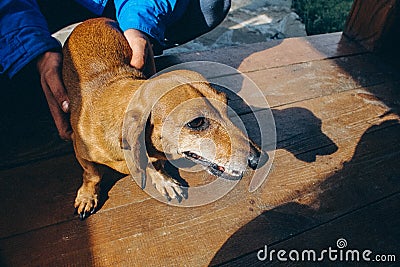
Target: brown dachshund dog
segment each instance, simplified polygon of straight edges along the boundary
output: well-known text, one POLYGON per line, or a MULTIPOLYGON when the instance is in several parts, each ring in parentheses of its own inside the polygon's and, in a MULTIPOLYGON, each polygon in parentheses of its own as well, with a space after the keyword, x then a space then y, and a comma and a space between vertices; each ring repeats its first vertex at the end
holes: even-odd
POLYGON ((83 169, 83 185, 79 188, 75 202, 75 207, 82 220, 97 208, 100 189, 99 185, 102 175, 102 165, 106 165, 124 174, 140 175, 144 172, 159 192, 167 198, 180 198, 185 195, 180 184, 164 170, 164 165, 167 160, 185 158, 203 166, 213 175, 229 179, 240 179, 248 165, 255 170, 259 160, 261 151, 239 128, 232 123, 227 114, 227 96, 217 91, 198 73, 186 70, 169 72, 148 80, 144 79, 143 74, 129 65, 131 57, 131 49, 115 21, 103 18, 87 20, 76 27, 67 40, 63 48, 64 60, 62 74, 70 101, 71 123, 73 131, 72 138, 76 157, 83 169), (128 168, 124 150, 132 151, 132 168, 128 168), (138 140, 144 133, 145 147, 141 146, 138 140), (147 166, 140 163, 144 149, 147 166), (127 123, 123 126, 124 118, 127 123))

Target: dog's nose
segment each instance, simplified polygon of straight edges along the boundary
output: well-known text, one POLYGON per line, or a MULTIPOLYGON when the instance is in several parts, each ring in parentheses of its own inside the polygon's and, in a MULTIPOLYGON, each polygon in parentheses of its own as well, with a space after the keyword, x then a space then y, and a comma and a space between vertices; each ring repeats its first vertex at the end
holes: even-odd
POLYGON ((252 144, 250 144, 250 151, 248 159, 248 166, 254 170, 256 169, 258 165, 260 160, 261 152, 252 144))

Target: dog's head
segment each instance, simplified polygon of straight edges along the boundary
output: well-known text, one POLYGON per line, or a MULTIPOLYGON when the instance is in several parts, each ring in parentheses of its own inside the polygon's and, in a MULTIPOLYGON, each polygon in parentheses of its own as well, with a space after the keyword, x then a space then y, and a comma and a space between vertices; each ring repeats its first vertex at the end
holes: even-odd
POLYGON ((142 133, 145 133, 147 157, 158 159, 165 158, 174 160, 185 158, 205 167, 209 173, 223 178, 236 180, 241 178, 247 167, 256 168, 260 157, 261 151, 228 116, 227 98, 225 94, 217 91, 199 74, 191 71, 175 71, 158 76, 148 81, 133 98, 125 123, 125 137, 134 153, 133 158, 138 170, 143 169, 140 163, 141 151, 145 147, 137 141, 142 133))

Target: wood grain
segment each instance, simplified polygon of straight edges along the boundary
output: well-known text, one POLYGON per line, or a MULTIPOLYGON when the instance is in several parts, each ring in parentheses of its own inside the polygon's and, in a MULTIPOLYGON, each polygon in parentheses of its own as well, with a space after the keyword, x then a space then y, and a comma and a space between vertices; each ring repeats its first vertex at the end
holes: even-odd
POLYGON ((230 48, 221 48, 193 53, 181 53, 183 54, 157 58, 157 69, 160 70, 175 64, 194 61, 213 61, 233 67, 244 73, 262 69, 266 69, 317 60, 340 57, 364 53, 368 52, 363 47, 354 42, 350 42, 340 33, 331 33, 320 36, 312 36, 297 38, 291 38, 280 40, 274 40, 269 42, 252 44, 240 46, 234 46, 230 48))
MULTIPOLYGON (((275 253, 271 261, 267 260, 263 261, 258 260, 256 253, 266 245, 269 251, 287 250, 288 254, 290 250, 296 250, 301 252, 304 250, 315 250, 319 258, 321 251, 330 247, 339 251, 336 243, 338 239, 343 238, 347 241, 347 247, 341 249, 345 254, 347 250, 358 250, 360 253, 359 261, 346 260, 346 255, 341 262, 337 251, 338 258, 336 263, 346 264, 345 265, 356 262, 362 265, 369 264, 379 264, 364 261, 361 256, 363 251, 368 249, 372 251, 370 259, 375 262, 375 255, 394 255, 396 261, 381 262, 380 265, 385 264, 389 266, 395 266, 400 252, 396 244, 400 237, 400 232, 397 226, 400 222, 400 216, 391 216, 392 210, 397 209, 400 203, 400 194, 397 193, 388 197, 334 219, 317 227, 313 227, 306 231, 302 232, 287 240, 271 244, 263 244, 259 249, 220 266, 264 266, 267 264, 270 266, 282 266, 283 262, 278 260, 275 253)), ((291 261, 284 262, 284 266, 294 266, 316 264, 315 261, 291 261)), ((317 264, 331 264, 335 261, 330 261, 327 254, 325 254, 324 260, 317 264)), ((274 211, 264 213, 264 217, 270 217, 274 218, 274 211)), ((288 215, 281 215, 282 218, 293 219, 288 215)), ((285 257, 289 258, 286 253, 285 257)), ((275 223, 279 223, 278 219, 275 223)))
MULTIPOLYGON (((213 264, 243 264, 246 257, 264 245, 282 244, 286 247, 295 246, 305 240, 321 240, 330 244, 332 238, 337 238, 337 231, 326 231, 331 222, 343 220, 337 226, 349 228, 359 240, 367 240, 352 225, 362 217, 367 230, 379 226, 374 216, 368 225, 368 214, 385 218, 384 214, 395 209, 397 198, 391 198, 400 192, 398 157, 400 149, 399 103, 398 72, 382 63, 377 57, 359 48, 350 49, 348 54, 337 54, 337 50, 328 47, 326 54, 317 51, 330 46, 338 48, 338 35, 322 35, 305 42, 303 38, 288 40, 286 46, 272 46, 276 49, 270 54, 260 47, 237 47, 227 50, 225 56, 208 52, 202 54, 233 64, 239 63, 259 86, 271 104, 277 131, 277 147, 271 172, 264 184, 254 193, 248 192, 251 172, 228 194, 219 200, 205 206, 190 208, 173 207, 159 202, 149 197, 128 177, 122 177, 112 172, 107 174, 103 191, 105 197, 101 209, 82 223, 72 213, 72 203, 80 181, 80 168, 72 155, 51 158, 0 172, 0 266, 56 266, 63 265, 96 266, 202 266, 213 264), (289 48, 300 53, 297 58, 289 57, 275 64, 273 58, 284 54, 289 48), (375 206, 385 199, 389 199, 388 209, 373 213, 375 206), (229 50, 233 57, 227 57, 229 50)), ((243 110, 241 118, 248 123, 249 133, 257 133, 257 127, 251 114, 243 110)), ((393 247, 394 239, 382 237, 388 248, 393 247)), ((240 101, 233 99, 231 104, 240 110, 240 101)), ((386 223, 388 231, 398 224, 386 223)), ((196 58, 197 53, 181 57, 196 58)), ((340 45, 347 47, 346 41, 340 45)), ((356 244, 356 239, 348 239, 356 244)))
MULTIPOLYGON (((207 265, 224 244, 235 232, 265 211, 293 202, 311 207, 318 204, 319 195, 331 189, 335 192, 337 187, 346 187, 343 181, 358 179, 355 174, 360 172, 360 168, 355 168, 344 175, 341 171, 346 166, 346 162, 351 162, 362 135, 374 124, 380 125, 397 117, 379 117, 386 112, 384 107, 366 102, 353 91, 301 102, 296 105, 311 111, 324 122, 321 130, 327 138, 317 144, 306 145, 317 138, 304 141, 300 137, 298 154, 291 154, 292 148, 283 148, 277 151, 273 170, 267 181, 260 190, 253 194, 247 192, 248 178, 244 179, 232 192, 219 201, 203 207, 187 209, 167 206, 152 199, 146 199, 137 186, 129 186, 132 194, 126 194, 126 184, 129 180, 123 179, 116 183, 109 193, 109 199, 103 209, 83 223, 72 219, 0 240, 0 246, 12 265, 23 265, 35 259, 34 263, 46 265, 62 264, 64 259, 60 254, 74 263, 91 254, 89 260, 96 266, 113 264, 122 265, 181 265, 183 259, 188 265, 207 265), (332 155, 317 156, 314 162, 308 162, 295 157, 302 154, 318 154, 318 150, 333 142, 339 147, 332 155), (327 179, 332 176, 336 186, 327 186, 327 179), (22 257, 29 251, 34 258, 22 257), (180 251, 179 258, 174 255, 178 246, 180 251), (143 201, 135 201, 136 196, 144 197, 143 201), (120 203, 117 207, 110 203, 120 203)), ((373 190, 353 199, 354 190, 344 195, 352 199, 342 206, 333 203, 305 221, 320 223, 373 201, 387 194, 400 190, 399 180, 385 180, 379 190, 373 190)), ((384 170, 392 169, 394 173, 398 172, 397 164, 390 157, 396 157, 400 147, 392 141, 399 135, 398 127, 388 126, 387 134, 382 134, 383 130, 371 131, 393 146, 379 144, 371 146, 375 141, 368 142, 367 150, 357 156, 362 160, 355 166, 369 166, 371 161, 387 155, 385 163, 393 165, 381 165, 384 170)), ((374 189, 378 185, 371 175, 364 183, 374 189)), ((303 231, 310 224, 300 224, 296 231, 303 231)), ((270 241, 276 241, 289 233, 285 232, 275 237, 270 241)), ((295 124, 286 123, 286 131, 295 124)), ((236 253, 230 253, 229 258, 236 258, 236 253)), ((250 249, 254 247, 252 242, 247 241, 250 249)), ((371 168, 378 174, 383 170, 371 168)), ((283 110, 294 107, 288 104, 283 110)), ((310 130, 309 126, 304 129, 305 133, 310 130)), ((334 194, 330 199, 336 199, 334 194)), ((383 177, 379 175, 381 183, 383 177)))

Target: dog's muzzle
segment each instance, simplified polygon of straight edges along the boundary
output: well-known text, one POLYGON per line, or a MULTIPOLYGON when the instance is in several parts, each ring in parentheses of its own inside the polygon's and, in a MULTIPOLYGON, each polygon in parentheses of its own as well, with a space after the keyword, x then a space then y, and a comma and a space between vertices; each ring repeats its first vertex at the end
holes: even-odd
POLYGON ((214 163, 207 159, 195 153, 188 151, 183 152, 183 154, 186 158, 194 162, 194 163, 202 165, 207 167, 207 171, 211 174, 215 176, 223 178, 229 180, 237 180, 241 179, 243 175, 243 171, 229 170, 226 168, 215 163, 214 163))
MULTIPOLYGON (((194 163, 202 165, 207 167, 207 171, 211 174, 215 176, 223 178, 229 180, 238 180, 243 177, 244 171, 235 170, 231 170, 223 166, 221 166, 197 154, 190 151, 186 151, 181 153, 188 159, 194 162, 194 163)), ((260 151, 256 149, 253 145, 250 145, 250 152, 247 161, 248 165, 251 169, 255 170, 259 164, 261 153, 260 151)))

